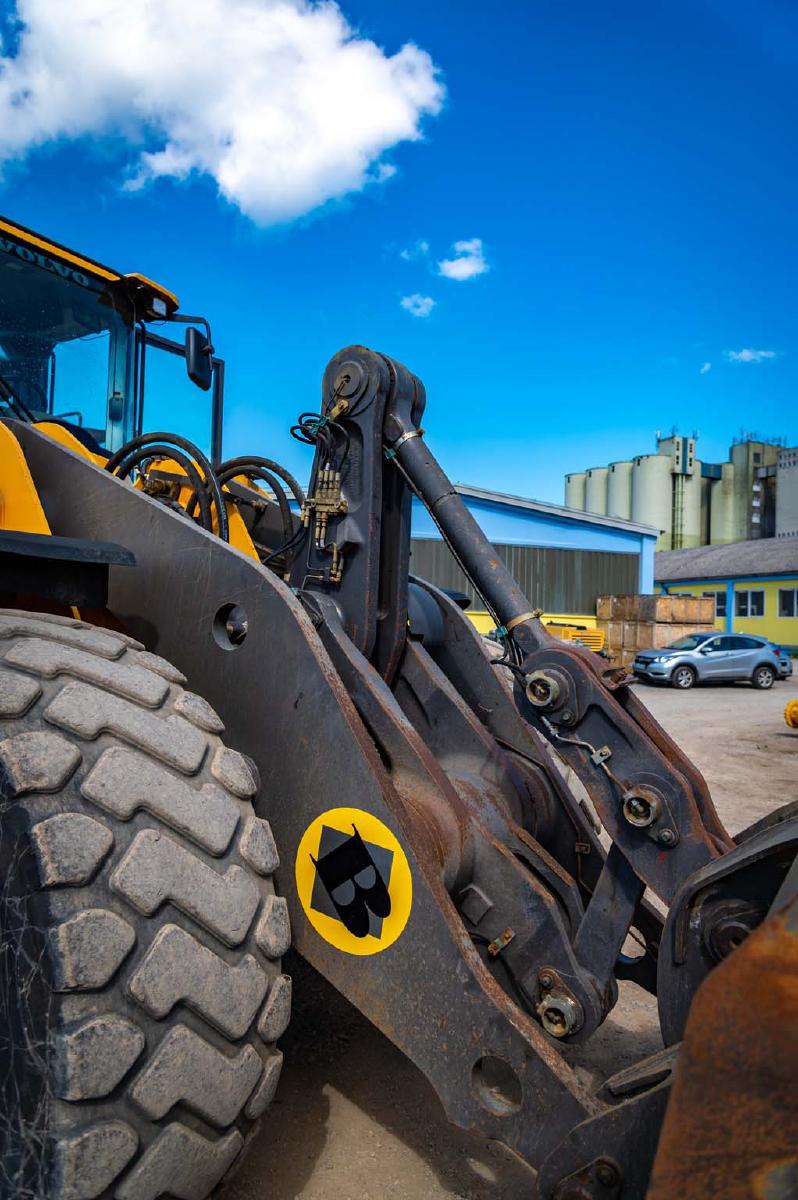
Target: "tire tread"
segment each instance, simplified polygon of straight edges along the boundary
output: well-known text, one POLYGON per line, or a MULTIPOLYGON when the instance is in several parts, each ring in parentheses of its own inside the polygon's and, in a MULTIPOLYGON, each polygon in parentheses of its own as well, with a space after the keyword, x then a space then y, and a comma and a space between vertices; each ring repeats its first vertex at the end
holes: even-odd
MULTIPOLYGON (((30 880, 24 897, 32 919, 18 929, 13 970, 30 970, 31 998, 44 986, 48 998, 46 1110, 38 1177, 30 1173, 30 1146, 12 1148, 7 1160, 19 1167, 16 1192, 20 1200, 149 1200, 166 1193, 181 1200, 204 1200, 238 1160, 257 1116, 273 1094, 283 1057, 273 1046, 287 1019, 286 986, 278 961, 287 939, 287 909, 275 895, 271 876, 278 861, 269 825, 252 813, 256 782, 245 758, 219 741, 223 723, 204 700, 182 689, 183 674, 124 634, 45 614, 0 610, 0 799, 0 853, 14 846, 10 877, 30 880), (19 950, 27 936, 38 938, 46 971, 19 950)), ((6 873, 3 904, 15 903, 6 873)), ((24 991, 27 1020, 34 1002, 24 991)))

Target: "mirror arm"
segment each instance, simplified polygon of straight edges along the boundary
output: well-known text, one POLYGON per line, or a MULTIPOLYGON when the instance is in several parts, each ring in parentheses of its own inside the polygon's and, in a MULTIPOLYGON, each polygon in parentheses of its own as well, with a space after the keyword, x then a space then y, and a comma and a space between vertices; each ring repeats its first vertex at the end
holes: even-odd
POLYGON ((204 326, 208 343, 204 351, 207 355, 212 356, 215 352, 212 342, 212 338, 210 325, 206 318, 200 316, 196 316, 177 314, 172 314, 167 318, 170 323, 180 323, 192 325, 200 325, 204 326))

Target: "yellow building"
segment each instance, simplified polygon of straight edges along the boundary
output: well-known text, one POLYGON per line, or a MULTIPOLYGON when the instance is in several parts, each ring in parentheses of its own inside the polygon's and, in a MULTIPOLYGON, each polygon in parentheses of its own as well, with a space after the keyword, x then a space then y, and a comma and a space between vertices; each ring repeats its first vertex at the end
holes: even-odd
POLYGON ((785 647, 798 650, 798 536, 760 539, 725 545, 710 545, 691 549, 659 552, 655 556, 654 578, 657 589, 668 594, 683 593, 701 596, 712 595, 716 602, 716 627, 729 632, 757 634, 785 647))

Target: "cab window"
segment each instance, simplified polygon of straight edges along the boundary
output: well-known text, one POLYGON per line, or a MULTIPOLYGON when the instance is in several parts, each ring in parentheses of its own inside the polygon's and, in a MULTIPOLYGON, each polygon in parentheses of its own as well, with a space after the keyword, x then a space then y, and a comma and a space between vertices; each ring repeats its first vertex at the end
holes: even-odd
POLYGON ((66 420, 89 431, 101 442, 106 442, 109 401, 113 397, 118 410, 131 387, 132 369, 131 313, 126 301, 107 282, 6 236, 0 238, 0 376, 8 391, 37 419, 52 417, 66 420))

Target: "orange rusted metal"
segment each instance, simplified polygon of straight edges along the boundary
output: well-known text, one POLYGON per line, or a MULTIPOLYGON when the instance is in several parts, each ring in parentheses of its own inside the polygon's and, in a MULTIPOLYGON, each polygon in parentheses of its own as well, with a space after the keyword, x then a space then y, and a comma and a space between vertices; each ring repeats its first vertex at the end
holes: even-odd
POLYGON ((693 1002, 656 1157, 647 1200, 794 1200, 798 1193, 798 900, 797 896, 780 912, 771 917, 704 981, 693 1002))

